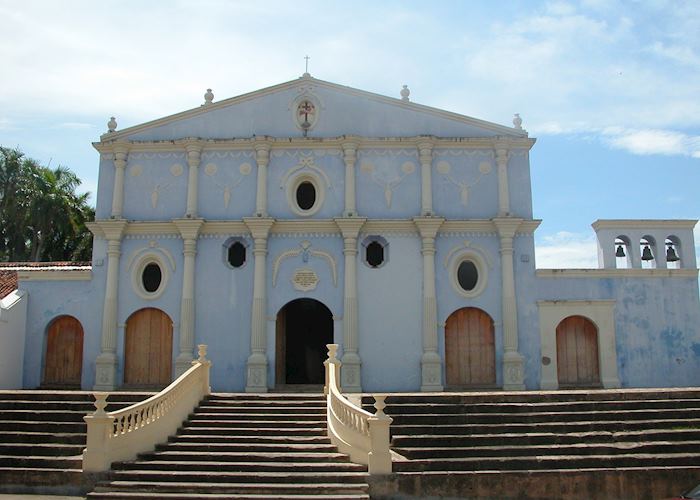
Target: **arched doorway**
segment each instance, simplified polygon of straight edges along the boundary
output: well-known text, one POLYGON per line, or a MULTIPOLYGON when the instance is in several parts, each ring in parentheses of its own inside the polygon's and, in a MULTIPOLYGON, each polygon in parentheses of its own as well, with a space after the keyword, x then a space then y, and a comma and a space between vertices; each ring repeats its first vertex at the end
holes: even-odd
POLYGON ((171 382, 172 362, 172 336, 173 326, 170 317, 161 310, 153 308, 146 308, 133 313, 126 322, 124 361, 124 385, 131 387, 154 388, 163 388, 171 382))
POLYGON ((333 342, 333 320, 331 311, 322 303, 313 299, 304 298, 291 301, 278 312, 276 326, 276 385, 301 384, 324 384, 325 375, 323 362, 326 358, 327 349, 326 345, 333 342))
POLYGON ((453 387, 493 387, 496 383, 495 356, 495 337, 493 320, 487 313, 479 309, 467 307, 453 312, 447 319, 445 330, 445 349, 446 385, 453 387))
POLYGON ((81 323, 75 318, 71 316, 60 316, 52 321, 48 329, 43 381, 41 386, 59 388, 80 388, 81 381, 84 332, 81 323))
POLYGON ((592 321, 582 316, 570 316, 561 321, 556 329, 557 359, 557 369, 559 386, 600 386, 598 347, 598 335, 596 326, 592 321))

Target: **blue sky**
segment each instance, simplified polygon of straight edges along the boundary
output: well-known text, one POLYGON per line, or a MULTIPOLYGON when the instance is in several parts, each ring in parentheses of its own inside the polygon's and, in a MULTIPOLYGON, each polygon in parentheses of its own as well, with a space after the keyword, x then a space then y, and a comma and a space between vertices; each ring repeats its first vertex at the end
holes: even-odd
POLYGON ((198 106, 207 87, 212 87, 217 100, 294 79, 304 71, 304 55, 310 55, 310 74, 322 79, 398 98, 402 84, 410 86, 412 101, 507 125, 516 111, 523 117, 523 125, 537 141, 530 155, 535 216, 544 220, 536 237, 538 267, 596 267, 596 252, 591 223, 598 218, 698 218, 700 207, 700 1, 606 1, 362 2, 308 1, 304 2, 164 1, 137 2, 0 0, 3 33, 0 45, 0 145, 20 148, 29 156, 46 163, 68 165, 84 180, 86 190, 96 190, 98 155, 91 145, 106 129, 108 118, 115 115, 121 128, 198 106))

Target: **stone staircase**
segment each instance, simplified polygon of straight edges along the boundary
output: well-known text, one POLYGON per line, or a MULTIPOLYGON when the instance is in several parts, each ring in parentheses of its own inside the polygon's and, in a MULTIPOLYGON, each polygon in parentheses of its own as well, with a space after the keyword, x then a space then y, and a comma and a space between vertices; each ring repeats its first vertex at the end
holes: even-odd
POLYGON ((214 394, 203 401, 175 436, 152 452, 143 454, 136 460, 113 464, 110 481, 99 483, 93 492, 88 494, 89 499, 161 498, 168 499, 213 498, 286 498, 369 499, 366 467, 350 463, 347 456, 339 453, 326 436, 325 397, 314 394, 284 394, 236 395, 214 394))
MULTIPOLYGON (((95 410, 92 393, 83 391, 0 391, 0 492, 19 492, 23 491, 79 493, 83 489, 82 464, 82 454, 86 441, 86 425, 82 417, 95 410)), ((107 412, 119 409, 149 397, 150 393, 118 393, 111 394, 107 412)))
MULTIPOLYGON (((512 498, 507 493, 518 484, 519 478, 527 480, 531 494, 523 498, 565 498, 566 478, 571 477, 580 483, 590 482, 593 491, 575 498, 616 498, 617 494, 605 496, 600 480, 614 472, 617 489, 625 482, 625 475, 637 477, 639 471, 646 471, 645 481, 654 482, 654 470, 662 482, 675 475, 679 484, 660 486, 650 496, 620 493, 617 498, 661 498, 693 485, 682 482, 684 474, 689 475, 688 482, 700 482, 700 389, 666 389, 662 390, 605 390, 507 393, 503 392, 481 393, 409 394, 388 396, 385 412, 393 417, 391 449, 404 458, 393 465, 398 478, 394 487, 402 492, 426 496, 470 491, 476 499, 483 482, 490 484, 490 496, 512 498), (501 487, 493 486, 494 473, 500 475, 501 487), (543 490, 541 497, 533 492, 543 490), (429 486, 432 477, 434 489, 429 486)), ((369 408, 369 398, 362 401, 369 408)))

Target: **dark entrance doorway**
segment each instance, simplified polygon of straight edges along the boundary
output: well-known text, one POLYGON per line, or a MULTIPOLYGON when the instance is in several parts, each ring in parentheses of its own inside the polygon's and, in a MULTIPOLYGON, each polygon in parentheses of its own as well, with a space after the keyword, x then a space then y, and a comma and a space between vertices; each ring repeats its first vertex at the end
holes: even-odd
POLYGON ((330 310, 323 304, 317 300, 304 298, 291 301, 282 308, 277 315, 276 330, 276 385, 297 384, 323 384, 325 376, 323 362, 326 358, 327 349, 325 345, 333 342, 333 319, 330 310))

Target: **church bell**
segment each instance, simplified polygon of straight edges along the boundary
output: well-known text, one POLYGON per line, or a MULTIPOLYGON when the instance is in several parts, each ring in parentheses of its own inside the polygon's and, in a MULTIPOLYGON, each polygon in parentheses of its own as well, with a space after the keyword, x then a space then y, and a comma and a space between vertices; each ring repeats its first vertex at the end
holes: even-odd
POLYGON ((643 250, 641 258, 641 260, 645 261, 649 261, 654 259, 650 248, 649 245, 646 245, 643 250))
POLYGON ((675 262, 679 261, 679 258, 672 244, 669 244, 667 248, 666 254, 666 258, 667 262, 675 262))
POLYGON ((624 257, 626 256, 625 251, 623 245, 619 244, 617 247, 615 255, 617 257, 624 257))

